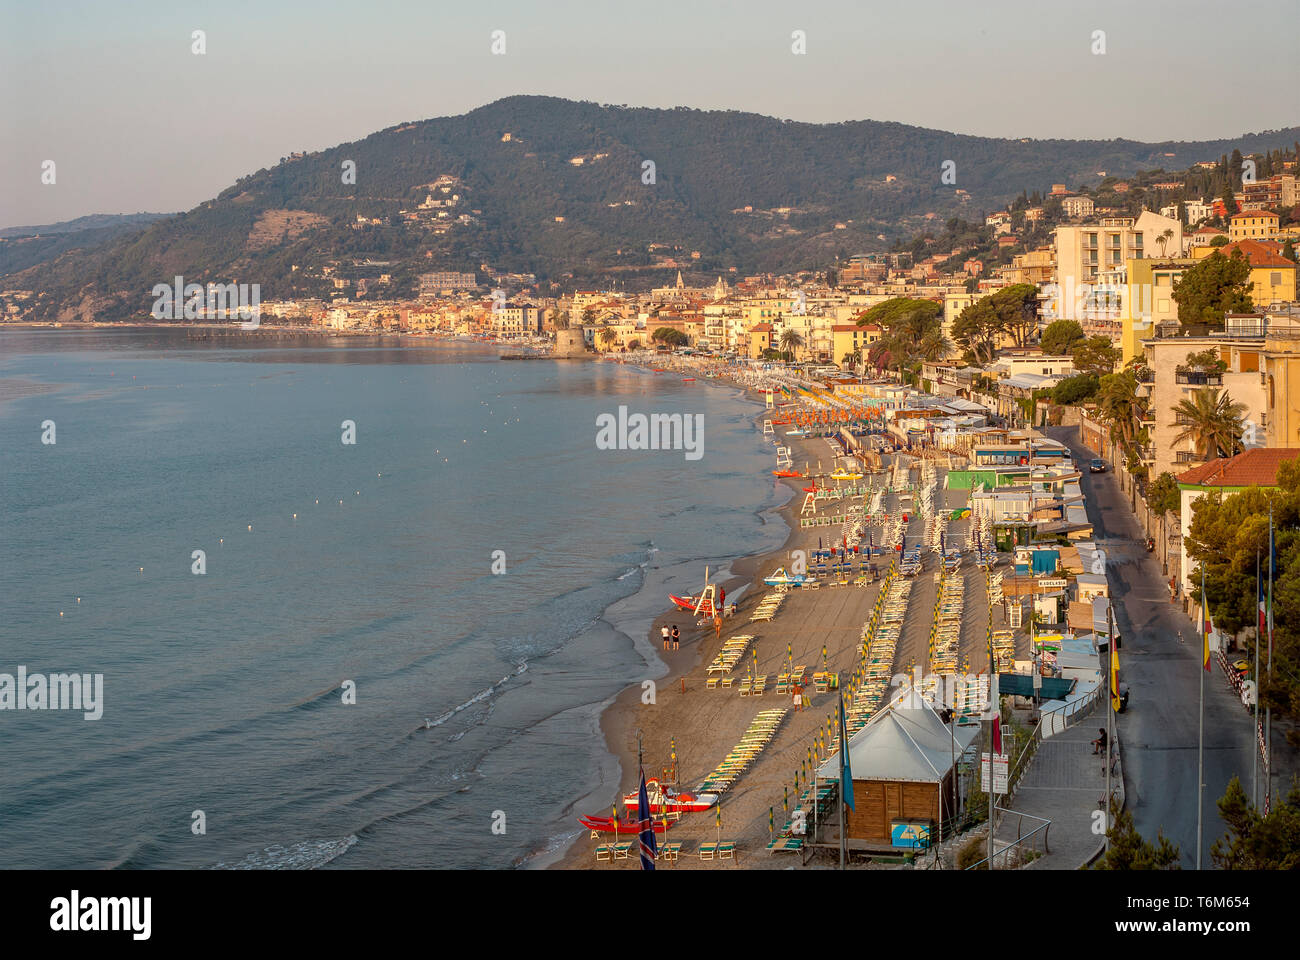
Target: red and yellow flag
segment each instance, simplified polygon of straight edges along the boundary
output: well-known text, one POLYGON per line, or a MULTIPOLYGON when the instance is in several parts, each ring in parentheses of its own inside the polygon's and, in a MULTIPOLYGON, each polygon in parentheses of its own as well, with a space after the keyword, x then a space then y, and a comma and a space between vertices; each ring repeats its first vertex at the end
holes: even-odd
POLYGON ((1111 671, 1110 684, 1112 703, 1112 708, 1117 712, 1121 709, 1121 700, 1118 689, 1119 681, 1119 664, 1118 649, 1113 636, 1110 643, 1111 649, 1110 665, 1111 671))
POLYGON ((1203 588, 1202 593, 1201 612, 1203 644, 1203 669, 1208 672, 1210 669, 1210 649, 1209 640, 1212 627, 1211 619, 1207 608, 1203 588))

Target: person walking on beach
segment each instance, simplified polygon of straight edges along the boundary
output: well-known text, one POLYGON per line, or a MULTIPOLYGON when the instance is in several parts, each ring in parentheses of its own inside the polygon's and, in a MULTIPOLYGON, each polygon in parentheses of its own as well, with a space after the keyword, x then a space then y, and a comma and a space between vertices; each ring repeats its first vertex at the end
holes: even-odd
POLYGON ((663 647, 664 650, 668 650, 670 642, 670 632, 669 628, 666 624, 661 627, 661 632, 663 647))
POLYGON ((680 632, 678 626, 674 625, 671 632, 672 648, 675 651, 680 649, 680 632))
POLYGON ((720 639, 720 637, 722 626, 722 619, 720 615, 715 615, 714 620, 715 633, 717 638, 720 639))

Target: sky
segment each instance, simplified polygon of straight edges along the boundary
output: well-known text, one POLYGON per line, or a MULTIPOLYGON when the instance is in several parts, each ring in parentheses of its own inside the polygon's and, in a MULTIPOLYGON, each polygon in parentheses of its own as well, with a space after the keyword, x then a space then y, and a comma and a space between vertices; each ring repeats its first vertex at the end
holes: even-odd
POLYGON ((193 208, 247 173, 272 165, 291 152, 324 149, 405 121, 459 114, 508 95, 539 94, 633 106, 735 109, 810 122, 875 119, 983 136, 1161 141, 1215 139, 1300 124, 1300 59, 1293 50, 1300 8, 1295 0, 1263 0, 1234 4, 1196 0, 1092 0, 1088 3, 948 0, 783 0, 576 0, 405 2, 397 0, 52 2, 0 1, 0 227, 51 223, 93 213, 171 212, 193 208), (493 31, 504 31, 505 54, 492 53, 493 31), (193 53, 193 31, 204 30, 205 54, 193 53), (792 52, 796 30, 803 31, 805 54, 792 52), (48 160, 54 161, 54 183, 41 182, 48 160))

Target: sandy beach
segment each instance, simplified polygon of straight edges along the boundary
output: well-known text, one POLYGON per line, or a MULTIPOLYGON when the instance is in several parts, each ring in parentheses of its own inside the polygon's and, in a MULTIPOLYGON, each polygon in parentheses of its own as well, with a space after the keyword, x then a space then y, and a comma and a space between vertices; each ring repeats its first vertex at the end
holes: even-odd
MULTIPOLYGON (((669 671, 657 684, 655 703, 644 703, 640 685, 625 689, 601 717, 601 728, 622 772, 619 796, 637 789, 637 732, 641 733, 646 777, 662 776, 671 768, 670 743, 675 737, 680 789, 691 790, 736 746, 753 717, 762 710, 787 709, 778 732, 755 763, 721 796, 722 825, 719 831, 713 811, 686 815, 668 831, 669 840, 683 842, 681 857, 667 869, 782 868, 801 864, 799 853, 768 853, 770 815, 778 832, 787 819, 785 797, 794 806, 796 771, 803 778, 814 736, 838 707, 837 692, 816 693, 808 686, 812 706, 797 710, 790 695, 774 693, 775 675, 785 670, 788 644, 794 665, 806 665, 808 675, 823 669, 823 645, 828 669, 847 679, 858 664, 863 624, 868 620, 882 582, 791 590, 775 619, 751 623, 749 614, 772 589, 762 581, 778 567, 789 565, 791 550, 816 550, 820 537, 838 539, 838 527, 800 528, 798 518, 808 480, 784 478, 795 494, 779 512, 790 531, 780 550, 736 560, 726 587, 729 599, 738 585, 747 584, 735 616, 725 620, 720 640, 712 626, 700 629, 691 613, 675 610, 656 618, 649 640, 669 671), (755 636, 759 673, 768 675, 768 690, 762 697, 741 697, 737 689, 753 653, 732 671, 737 685, 729 689, 706 689, 707 667, 727 638, 744 634, 755 636), (738 843, 734 862, 700 861, 699 844, 720 839, 738 843), (662 652, 658 632, 663 624, 680 627, 682 650, 662 652)), ((928 555, 923 573, 914 579, 911 598, 894 665, 895 672, 909 672, 914 664, 925 664, 937 589, 937 559, 928 555)), ((983 577, 972 565, 967 571, 961 651, 980 670, 989 615, 983 577)), ((638 868, 637 857, 606 864, 595 862, 596 841, 584 832, 552 866, 559 868, 638 868)), ((795 469, 830 472, 833 450, 824 438, 795 440, 793 456, 795 469)), ((966 491, 944 491, 939 467, 942 509, 966 505, 966 491)), ((834 857, 828 852, 813 852, 808 866, 830 866, 834 857)), ((919 518, 911 516, 906 532, 913 542, 924 533, 919 518)), ((966 521, 955 521, 949 529, 964 539, 966 521)), ((610 805, 580 812, 609 816, 610 805)), ((889 557, 874 559, 882 579, 889 557)), ((756 430, 770 413, 756 414, 756 430)))

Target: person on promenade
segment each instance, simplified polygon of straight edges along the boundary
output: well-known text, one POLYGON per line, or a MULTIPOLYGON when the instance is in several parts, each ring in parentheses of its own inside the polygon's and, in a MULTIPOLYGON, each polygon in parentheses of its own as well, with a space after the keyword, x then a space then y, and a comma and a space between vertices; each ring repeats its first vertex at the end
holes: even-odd
POLYGON ((1105 728, 1099 728, 1099 737, 1091 741, 1094 748, 1094 755, 1100 754, 1107 747, 1108 739, 1105 728))
POLYGON ((664 650, 668 650, 670 642, 670 632, 669 628, 666 624, 661 627, 661 633, 664 650))
POLYGON ((674 625, 671 632, 672 648, 674 650, 680 650, 680 631, 677 625, 674 625))

